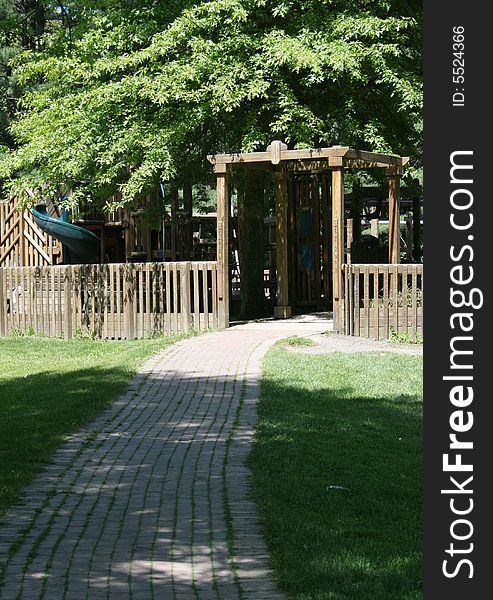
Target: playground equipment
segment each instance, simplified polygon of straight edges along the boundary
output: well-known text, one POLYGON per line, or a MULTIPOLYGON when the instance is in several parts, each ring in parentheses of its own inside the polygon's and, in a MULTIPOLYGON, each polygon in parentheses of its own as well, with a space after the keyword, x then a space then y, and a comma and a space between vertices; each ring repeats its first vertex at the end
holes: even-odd
POLYGON ((51 217, 48 213, 46 204, 38 204, 31 210, 35 221, 38 226, 54 238, 60 241, 64 246, 64 260, 65 264, 86 264, 95 263, 99 248, 99 239, 94 233, 86 229, 73 224, 68 221, 68 211, 63 211, 59 219, 51 217))
MULTIPOLYGON (((104 215, 89 207, 81 207, 72 213, 70 223, 55 202, 36 206, 33 212, 17 210, 15 200, 0 201, 0 281, 5 299, 14 301, 13 289, 25 288, 18 277, 39 278, 39 267, 45 267, 53 277, 60 277, 59 270, 50 268, 63 262, 74 263, 101 262, 101 266, 118 269, 107 280, 109 295, 121 303, 133 289, 139 294, 136 303, 138 314, 151 315, 155 289, 164 308, 156 313, 181 314, 174 296, 186 288, 190 272, 176 283, 162 279, 154 290, 146 291, 147 279, 151 280, 153 270, 163 263, 194 265, 198 259, 212 264, 204 284, 209 292, 214 288, 216 324, 220 328, 229 326, 230 307, 242 292, 242 276, 237 267, 237 236, 228 185, 231 171, 237 167, 270 172, 273 182, 262 209, 269 210, 268 221, 258 227, 253 236, 268 247, 259 283, 271 302, 276 318, 286 318, 292 314, 333 309, 335 330, 347 334, 387 337, 391 330, 398 333, 420 333, 422 308, 422 268, 399 264, 401 237, 406 237, 407 260, 415 260, 407 240, 421 235, 421 210, 419 197, 408 202, 414 218, 407 217, 404 236, 400 216, 401 201, 400 182, 408 158, 362 151, 340 146, 325 148, 290 150, 280 141, 274 141, 265 152, 214 155, 208 157, 214 168, 217 181, 217 213, 207 215, 191 215, 190 188, 181 192, 176 184, 171 191, 171 208, 160 203, 159 191, 152 192, 137 206, 124 206, 104 215), (388 177, 388 199, 361 188, 347 198, 343 177, 348 169, 380 169, 388 177), (388 242, 380 243, 378 225, 382 218, 388 223, 388 242), (369 220, 371 236, 357 237, 369 220), (126 264, 147 264, 135 273, 126 264)), ((43 303, 49 295, 69 306, 69 285, 58 288, 51 280, 40 296, 43 303)), ((98 268, 73 271, 63 268, 63 275, 69 282, 89 271, 100 281, 98 268)), ((16 295, 16 303, 7 314, 20 314, 16 295)), ((0 326, 9 326, 0 310, 0 326)), ((81 304, 84 310, 96 296, 81 304)), ((111 313, 122 314, 117 305, 111 313)), ((98 299, 104 298, 98 286, 98 299)))
POLYGON ((216 177, 217 217, 218 307, 220 327, 227 327, 229 322, 229 239, 230 195, 228 189, 230 174, 236 168, 262 170, 271 173, 275 191, 277 306, 273 307, 276 318, 289 318, 293 312, 327 308, 330 300, 334 316, 334 330, 340 332, 346 331, 345 297, 347 291, 344 287, 343 266, 346 262, 347 250, 345 231, 346 218, 344 177, 347 170, 364 169, 380 169, 388 178, 388 212, 389 228, 388 261, 395 266, 400 262, 400 181, 409 158, 358 150, 343 146, 290 150, 281 140, 274 140, 265 151, 209 155, 208 159, 213 165, 216 177))

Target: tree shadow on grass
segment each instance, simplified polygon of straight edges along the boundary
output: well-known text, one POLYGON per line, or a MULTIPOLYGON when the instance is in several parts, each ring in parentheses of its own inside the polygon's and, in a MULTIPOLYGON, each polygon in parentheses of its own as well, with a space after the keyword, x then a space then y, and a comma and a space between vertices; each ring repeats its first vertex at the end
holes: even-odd
MULTIPOLYGON (((360 396, 350 386, 309 391, 268 381, 272 405, 261 404, 262 417, 252 458, 254 488, 280 584, 295 599, 382 600, 413 600, 419 597, 421 534, 420 502, 421 446, 419 403, 413 395, 390 395, 380 398, 360 396)), ((49 517, 51 532, 45 539, 37 529, 37 549, 26 570, 24 590, 36 598, 43 572, 47 572, 46 597, 56 597, 60 578, 69 573, 69 594, 81 588, 95 594, 109 589, 108 571, 112 566, 111 593, 126 593, 131 580, 133 597, 147 599, 152 589, 163 597, 172 597, 168 563, 170 540, 174 537, 175 558, 174 587, 185 594, 193 593, 190 567, 191 523, 191 484, 195 485, 195 552, 206 562, 213 551, 223 598, 237 597, 226 544, 222 470, 229 430, 216 430, 217 436, 207 436, 199 415, 182 438, 182 422, 172 419, 153 429, 152 435, 143 428, 131 431, 127 419, 117 426, 115 419, 103 430, 111 430, 108 452, 96 463, 89 454, 72 487, 60 486, 37 518, 49 517), (187 477, 178 483, 187 448, 191 448, 188 461, 197 461, 197 482, 187 477), (111 446, 122 449, 130 438, 142 444, 141 453, 117 456, 111 446), (151 498, 163 498, 165 521, 158 520, 158 511, 151 498), (176 496, 184 502, 173 523, 176 496), (210 522, 208 501, 219 508, 210 522), (149 549, 154 539, 159 552, 153 560, 149 549), (155 451, 164 451, 157 470, 155 451), (131 487, 132 491, 129 507, 123 511, 131 487), (86 522, 89 528, 85 537, 80 531, 86 522), (121 528, 122 536, 116 541, 115 528, 121 528), (146 485, 131 483, 135 475, 146 485), (173 451, 169 471, 164 468, 173 451), (54 558, 48 565, 51 550, 54 558)), ((37 446, 29 446, 30 433, 34 430, 39 444, 58 445, 65 435, 90 421, 109 403, 110 395, 128 382, 128 373, 119 369, 83 369, 66 374, 48 373, 4 383, 1 392, 11 394, 8 405, 12 422, 26 411, 26 420, 19 426, 16 452, 29 451, 33 474, 47 458, 37 446)), ((231 387, 233 376, 213 381, 197 376, 180 377, 180 385, 191 391, 202 384, 204 402, 215 396, 213 405, 224 417, 224 399, 216 392, 223 385, 231 387)), ((248 578, 264 567, 263 559, 248 551, 248 540, 242 540, 242 558, 248 561, 248 578)), ((196 589, 214 593, 206 571, 196 573, 196 589)), ((12 556, 14 567, 33 538, 29 533, 12 556)), ((258 397, 258 381, 247 385, 246 398, 258 397)), ((232 447, 249 443, 249 435, 235 435, 232 447)), ((73 455, 64 444, 57 456, 72 461, 73 455)), ((86 438, 91 448, 100 443, 98 435, 91 439, 90 426, 86 438)), ((160 394, 145 401, 151 408, 160 402, 160 394)), ((178 403, 189 404, 187 393, 178 403)), ((139 388, 135 379, 128 392, 139 388)), ((6 447, 16 443, 13 435, 6 447)), ((43 479, 37 479, 43 492, 43 479)), ((147 421, 153 426, 152 414, 147 421)))
MULTIPOLYGON (((204 377, 166 371, 166 385, 160 372, 134 379, 126 393, 80 435, 78 444, 64 443, 56 453, 50 467, 25 490, 19 503, 8 512, 10 520, 0 527, 0 545, 7 543, 5 572, 0 558, 0 594, 1 598, 40 597, 61 598, 65 590, 67 598, 83 597, 94 598, 124 595, 146 600, 154 595, 165 598, 179 597, 217 597, 232 599, 239 597, 227 539, 228 521, 224 508, 227 500, 224 488, 231 428, 235 422, 242 389, 234 374, 229 377, 204 377), (191 554, 192 542, 196 569, 192 579, 191 554), (213 581, 210 563, 212 554, 217 580, 213 581), (225 406, 232 395, 235 399, 230 412, 225 406), (178 387, 182 393, 173 395, 178 387)), ((69 375, 71 397, 65 402, 77 402, 88 395, 82 391, 119 374, 99 369, 95 371, 83 370, 69 375)), ((244 576, 252 582, 266 565, 257 547, 250 552, 245 549, 242 555, 244 576)), ((55 390, 67 385, 58 376, 46 372, 37 383, 55 390)), ((247 485, 233 468, 234 489, 247 485)), ((247 439, 240 436, 231 445, 246 445, 247 439)), ((19 409, 19 402, 13 402, 15 411, 19 409)), ((253 543, 250 536, 242 544, 253 543)), ((47 392, 50 402, 57 400, 47 392)))
POLYGON ((75 432, 95 418, 118 396, 130 379, 130 372, 122 368, 99 368, 95 367, 63 372, 46 371, 22 377, 0 380, 1 414, 0 431, 0 516, 7 506, 13 503, 21 490, 39 471, 49 460, 57 447, 63 442, 67 435, 75 432))
POLYGON ((408 600, 421 598, 422 502, 422 403, 418 397, 408 394, 386 394, 381 397, 366 397, 350 387, 310 389, 283 385, 277 378, 264 380, 260 422, 249 464, 253 472, 253 489, 280 586, 292 599, 383 600, 408 600))

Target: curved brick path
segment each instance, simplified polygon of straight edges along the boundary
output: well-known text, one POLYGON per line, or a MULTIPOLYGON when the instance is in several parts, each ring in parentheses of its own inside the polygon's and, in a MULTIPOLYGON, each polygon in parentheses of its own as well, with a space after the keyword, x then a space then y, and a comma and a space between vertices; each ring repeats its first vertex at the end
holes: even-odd
POLYGON ((85 431, 71 438, 56 455, 46 472, 28 487, 23 502, 8 513, 0 530, 1 599, 56 600, 128 599, 141 600, 244 600, 281 599, 269 575, 266 548, 260 534, 253 504, 248 495, 248 474, 243 462, 249 450, 256 413, 261 362, 267 348, 278 339, 292 335, 308 335, 329 329, 328 320, 306 318, 249 324, 179 342, 148 361, 124 395, 85 431))

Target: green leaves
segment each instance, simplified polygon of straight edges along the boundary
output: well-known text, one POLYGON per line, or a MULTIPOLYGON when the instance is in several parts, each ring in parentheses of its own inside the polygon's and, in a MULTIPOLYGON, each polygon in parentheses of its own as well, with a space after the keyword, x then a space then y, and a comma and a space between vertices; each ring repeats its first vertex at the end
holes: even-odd
POLYGON ((205 155, 220 151, 249 151, 262 148, 273 138, 281 138, 293 147, 340 144, 416 156, 420 149, 421 94, 420 26, 415 15, 393 9, 398 3, 362 3, 362 8, 349 1, 257 0, 211 0, 198 3, 178 1, 171 7, 147 0, 122 4, 108 0, 103 3, 71 1, 71 40, 59 29, 47 35, 44 49, 24 54, 17 61, 16 74, 26 89, 17 121, 11 129, 20 148, 0 158, 0 176, 9 179, 12 193, 35 182, 39 189, 76 190, 76 197, 88 197, 101 204, 112 190, 122 191, 123 202, 131 202, 161 181, 177 177, 190 182, 206 181, 210 169, 205 155))

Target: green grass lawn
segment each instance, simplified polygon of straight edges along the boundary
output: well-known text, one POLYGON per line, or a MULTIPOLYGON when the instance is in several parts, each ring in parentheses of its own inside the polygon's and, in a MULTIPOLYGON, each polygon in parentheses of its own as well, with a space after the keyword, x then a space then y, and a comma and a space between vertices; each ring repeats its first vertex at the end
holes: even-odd
POLYGON ((43 467, 68 434, 76 431, 95 417, 117 397, 146 358, 154 354, 177 339, 176 337, 126 341, 95 341, 87 339, 76 339, 68 341, 38 337, 10 337, 0 339, 0 517, 11 504, 16 501, 21 490, 43 467))
POLYGON ((422 361, 420 357, 385 353, 313 355, 293 353, 277 345, 265 358, 260 415, 253 451, 249 460, 253 475, 253 488, 280 587, 291 600, 415 600, 421 597, 422 526, 421 513, 422 489, 422 361))

